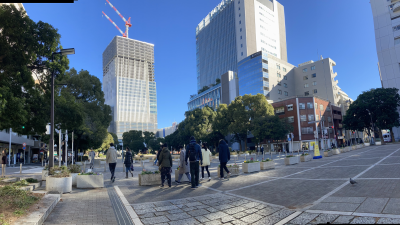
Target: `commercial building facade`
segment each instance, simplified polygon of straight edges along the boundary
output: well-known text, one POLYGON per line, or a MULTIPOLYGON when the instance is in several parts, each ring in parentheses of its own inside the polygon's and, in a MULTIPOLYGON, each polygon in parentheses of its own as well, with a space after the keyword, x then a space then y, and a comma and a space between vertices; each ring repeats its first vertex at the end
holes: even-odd
MULTIPOLYGON (((400 90, 400 0, 371 0, 370 2, 373 16, 375 35, 376 47, 379 64, 378 65, 381 84, 383 88, 397 88, 400 90)), ((392 129, 397 142, 400 138, 400 127, 393 127, 392 129)))
POLYGON ((149 43, 122 37, 116 35, 103 53, 103 90, 105 94, 105 103, 111 106, 113 119, 108 130, 117 134, 118 139, 122 139, 122 134, 127 131, 132 130, 150 131, 155 133, 157 130, 157 109, 156 86, 154 75, 154 45, 149 43))

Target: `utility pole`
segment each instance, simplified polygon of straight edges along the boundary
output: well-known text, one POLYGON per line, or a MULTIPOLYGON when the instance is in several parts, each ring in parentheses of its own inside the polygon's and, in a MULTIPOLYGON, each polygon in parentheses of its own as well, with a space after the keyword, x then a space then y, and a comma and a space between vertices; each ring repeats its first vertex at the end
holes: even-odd
POLYGON ((9 163, 9 167, 10 166, 11 160, 11 142, 12 132, 12 128, 10 128, 9 132, 10 130, 10 134, 9 138, 10 136, 9 141, 9 161, 8 159, 9 163))

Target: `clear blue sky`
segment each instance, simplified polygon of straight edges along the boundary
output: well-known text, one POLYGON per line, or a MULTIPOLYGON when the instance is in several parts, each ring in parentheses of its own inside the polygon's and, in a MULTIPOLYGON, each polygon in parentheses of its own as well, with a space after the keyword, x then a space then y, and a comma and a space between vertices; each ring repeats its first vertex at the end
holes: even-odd
MULTIPOLYGON (((319 59, 317 52, 324 57, 332 58, 337 64, 333 70, 338 73, 339 86, 354 100, 363 91, 380 86, 375 43, 373 21, 370 3, 365 0, 279 0, 285 9, 288 57, 288 62, 294 65, 311 60, 315 61, 319 59)), ((129 33, 130 38, 155 44, 155 77, 157 84, 158 124, 159 128, 170 126, 175 121, 179 122, 183 120, 190 94, 196 94, 196 74, 195 29, 197 25, 215 6, 219 4, 221 0, 173 0, 169 1, 155 0, 110 0, 125 18, 131 17, 132 27, 129 33)), ((70 66, 78 70, 85 69, 102 80, 102 53, 113 37, 120 34, 116 28, 102 15, 102 10, 125 32, 124 25, 122 20, 111 7, 102 0, 79 0, 72 4, 24 4, 29 16, 36 22, 40 20, 49 23, 59 30, 62 37, 60 42, 64 48, 75 48, 77 54, 69 56, 70 66)))

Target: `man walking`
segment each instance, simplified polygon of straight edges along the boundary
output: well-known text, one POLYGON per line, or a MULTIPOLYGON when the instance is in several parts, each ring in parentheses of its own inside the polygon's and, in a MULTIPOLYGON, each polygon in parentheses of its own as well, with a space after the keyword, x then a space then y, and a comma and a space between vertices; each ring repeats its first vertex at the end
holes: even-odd
POLYGON ((167 180, 168 186, 171 187, 171 168, 173 164, 172 159, 172 157, 169 150, 168 151, 167 145, 165 142, 162 146, 162 151, 160 154, 159 159, 159 163, 161 170, 161 186, 159 187, 163 188, 164 187, 165 177, 167 180))
POLYGON ((110 164, 109 165, 109 167, 111 174, 111 181, 114 182, 115 180, 115 176, 114 176, 117 160, 117 153, 113 143, 110 143, 110 147, 107 152, 106 155, 106 163, 110 164))
POLYGON ((90 169, 94 169, 94 163, 95 155, 96 155, 93 149, 94 148, 91 148, 91 152, 89 153, 90 163, 90 169))
POLYGON ((230 160, 230 153, 229 148, 225 141, 222 138, 219 142, 219 151, 220 169, 220 179, 223 180, 224 178, 223 170, 225 169, 229 176, 231 174, 229 170, 228 170, 226 166, 228 161, 230 160))
POLYGON ((199 166, 199 162, 200 160, 202 165, 202 157, 201 148, 196 142, 195 138, 192 136, 190 139, 190 143, 187 148, 186 153, 185 160, 187 166, 187 161, 189 158, 190 164, 191 184, 191 188, 194 189, 198 187, 199 185, 199 171, 200 173, 199 166))

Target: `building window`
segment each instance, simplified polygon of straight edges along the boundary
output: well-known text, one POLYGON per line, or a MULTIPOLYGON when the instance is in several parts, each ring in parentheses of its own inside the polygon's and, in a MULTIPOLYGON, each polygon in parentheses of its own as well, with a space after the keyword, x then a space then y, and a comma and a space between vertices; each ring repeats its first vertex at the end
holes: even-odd
POLYGON ((332 122, 332 118, 330 117, 328 117, 328 122, 332 122))
POLYGON ((243 52, 241 52, 241 56, 243 56, 243 52))
POLYGON ((313 128, 311 127, 302 127, 301 129, 301 133, 304 134, 313 134, 313 128))
POLYGON ((304 80, 308 80, 308 76, 304 76, 303 79, 304 80))
POLYGON ((303 72, 307 72, 307 68, 305 68, 304 67, 303 72))
POLYGON ((305 85, 304 83, 304 88, 308 88, 309 86, 307 82, 305 85))
POLYGON ((280 65, 277 65, 277 69, 280 69, 280 65))
POLYGON ((305 94, 305 96, 309 96, 309 91, 306 91, 305 94))
POLYGON ((319 122, 319 115, 317 115, 315 117, 317 122, 318 120, 319 122))
POLYGON ((396 45, 400 44, 400 37, 396 37, 394 40, 394 45, 396 45))
POLYGON ((240 36, 240 39, 242 39, 242 36, 240 36))
POLYGON ((288 92, 286 91, 284 92, 285 96, 288 96, 288 92))
POLYGON ((240 28, 240 32, 242 32, 242 28, 240 28))
POLYGON ((243 46, 243 44, 241 44, 241 49, 243 46))
POLYGON ((313 92, 316 93, 317 93, 317 89, 314 89, 313 92))
POLYGON ((315 70, 315 66, 311 66, 311 70, 315 70))
POLYGON ((240 10, 240 7, 237 9, 240 10))
POLYGON ((284 79, 287 80, 287 76, 284 76, 284 79))
POLYGON ((281 82, 278 82, 278 85, 281 86, 281 82))
POLYGON ((316 86, 317 84, 317 82, 315 80, 312 84, 314 85, 312 86, 316 86))
POLYGON ((314 121, 314 114, 309 114, 308 117, 308 121, 314 121))
POLYGON ((307 103, 307 108, 310 109, 314 108, 313 107, 313 104, 310 102, 307 103))
POLYGON ((316 77, 316 73, 314 73, 313 75, 312 73, 312 78, 315 78, 316 77))
POLYGON ((239 24, 241 24, 241 20, 240 19, 239 24))
POLYGON ((281 75, 278 71, 277 76, 277 77, 281 78, 281 75))
POLYGON ((290 116, 292 117, 288 117, 288 123, 294 123, 294 116, 290 116))
POLYGON ((305 103, 299 103, 299 109, 305 109, 305 103))
POLYGON ((307 120, 307 116, 305 115, 300 115, 300 119, 302 122, 306 122, 307 120))
POLYGON ((280 107, 278 108, 275 109, 275 114, 284 114, 284 107, 280 107))
POLYGON ((285 83, 284 82, 284 87, 287 88, 287 84, 285 83))
POLYGON ((320 107, 320 111, 323 111, 324 109, 324 107, 321 103, 320 107))
POLYGON ((291 105, 287 105, 287 111, 292 111, 293 109, 293 104, 289 104, 291 105))
POLYGON ((284 67, 282 68, 284 72, 286 72, 286 68, 284 67))
POLYGON ((282 94, 282 90, 278 90, 278 94, 282 94))

